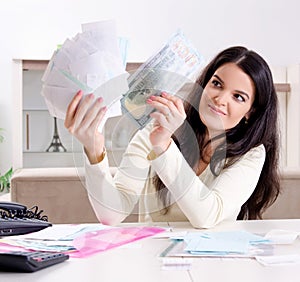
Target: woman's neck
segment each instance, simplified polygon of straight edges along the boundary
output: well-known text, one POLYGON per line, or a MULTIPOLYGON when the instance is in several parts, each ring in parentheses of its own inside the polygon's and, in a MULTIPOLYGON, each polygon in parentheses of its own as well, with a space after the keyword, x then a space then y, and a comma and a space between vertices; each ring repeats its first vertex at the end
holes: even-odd
POLYGON ((207 133, 204 138, 204 141, 205 147, 203 148, 202 157, 199 161, 199 162, 196 169, 196 173, 198 176, 206 169, 210 162, 211 158, 217 147, 218 146, 221 144, 224 139, 221 137, 222 138, 217 138, 215 137, 220 136, 220 133, 217 134, 217 133, 213 136, 208 133, 207 133))

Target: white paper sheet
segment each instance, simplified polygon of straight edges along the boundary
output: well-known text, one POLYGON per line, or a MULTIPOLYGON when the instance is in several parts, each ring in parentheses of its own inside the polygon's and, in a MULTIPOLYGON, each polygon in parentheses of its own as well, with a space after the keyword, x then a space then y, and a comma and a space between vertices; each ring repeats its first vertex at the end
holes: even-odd
POLYGON ((55 51, 42 78, 43 85, 41 94, 44 96, 47 106, 51 115, 60 119, 64 119, 69 104, 76 93, 81 89, 85 94, 94 93, 96 97, 102 97, 104 101, 102 106, 107 106, 108 110, 100 128, 102 128, 106 119, 121 114, 121 106, 118 101, 128 90, 128 86, 127 79, 129 75, 125 70, 126 53, 127 47, 126 40, 117 38, 116 33, 116 28, 113 20, 93 23, 87 23, 82 25, 82 33, 78 33, 73 39, 66 39, 60 49, 55 51))
POLYGON ((265 236, 265 238, 271 240, 273 244, 292 244, 297 238, 299 234, 299 232, 294 231, 290 230, 286 230, 274 229, 275 230, 270 230, 265 236))
POLYGON ((255 259, 260 263, 265 266, 280 266, 292 264, 299 264, 300 262, 300 255, 298 254, 290 254, 288 255, 282 255, 264 256, 256 256, 255 259))

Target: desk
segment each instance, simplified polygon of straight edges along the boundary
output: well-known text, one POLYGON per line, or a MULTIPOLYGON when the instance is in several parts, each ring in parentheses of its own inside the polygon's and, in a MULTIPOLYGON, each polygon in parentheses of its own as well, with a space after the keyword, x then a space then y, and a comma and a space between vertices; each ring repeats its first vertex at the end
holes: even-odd
MULTIPOLYGON (((268 282, 284 282, 299 281, 299 264, 292 264, 285 266, 280 266, 266 267, 251 259, 209 258, 196 258, 194 259, 190 270, 161 270, 161 261, 157 256, 171 243, 166 239, 157 239, 149 237, 136 242, 82 259, 73 259, 33 273, 6 273, 0 272, 0 282, 50 282, 59 281, 77 282, 81 281, 88 282, 96 281, 107 282, 121 281, 128 282, 142 281, 143 282, 156 282, 165 281, 170 282, 201 281, 210 282, 219 281, 268 282)), ((292 220, 272 220, 250 221, 240 221, 228 223, 224 223, 212 229, 214 231, 245 230, 250 232, 263 234, 272 229, 280 229, 300 231, 300 219, 294 219, 292 220)), ((188 223, 163 223, 154 225, 165 227, 171 226, 173 231, 182 231, 184 230, 195 231, 188 223)), ((292 246, 290 245, 286 248, 294 248, 300 255, 300 239, 292 246)), ((131 226, 135 224, 127 223, 126 226, 131 226)))

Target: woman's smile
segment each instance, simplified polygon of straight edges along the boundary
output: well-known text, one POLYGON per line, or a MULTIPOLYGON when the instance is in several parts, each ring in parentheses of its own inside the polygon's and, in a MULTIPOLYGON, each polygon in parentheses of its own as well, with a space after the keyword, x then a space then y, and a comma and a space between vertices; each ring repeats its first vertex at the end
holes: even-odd
POLYGON ((204 88, 200 102, 199 109, 200 118, 211 133, 215 131, 221 131, 230 129, 236 126, 243 118, 248 119, 250 115, 250 111, 255 95, 255 88, 252 79, 234 63, 227 63, 218 68, 204 88))
POLYGON ((226 113, 225 113, 221 110, 214 106, 210 104, 208 104, 208 106, 212 113, 213 111, 214 114, 221 115, 226 115, 226 113))

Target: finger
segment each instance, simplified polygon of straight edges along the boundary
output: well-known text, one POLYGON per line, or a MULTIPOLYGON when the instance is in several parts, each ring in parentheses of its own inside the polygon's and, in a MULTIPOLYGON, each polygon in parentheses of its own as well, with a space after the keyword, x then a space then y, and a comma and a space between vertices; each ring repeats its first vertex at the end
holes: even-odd
POLYGON ((152 106, 159 111, 166 115, 170 113, 178 111, 176 107, 173 102, 161 97, 157 96, 150 96, 152 97, 148 98, 146 102, 152 106))
POLYGON ((157 100, 166 105, 171 109, 169 110, 173 110, 177 109, 181 114, 183 109, 184 111, 183 103, 181 99, 173 95, 171 95, 165 92, 161 92, 161 98, 160 96, 157 100))
POLYGON ((149 115, 154 119, 156 120, 154 121, 158 123, 157 124, 161 127, 165 128, 166 129, 170 132, 172 132, 170 126, 168 119, 163 114, 159 112, 154 112, 149 115))
POLYGON ((150 114, 150 116, 154 119, 157 124, 164 127, 165 126, 168 124, 168 121, 165 115, 160 112, 157 111, 150 114))
POLYGON ((99 97, 99 99, 98 97, 92 107, 90 107, 88 111, 84 117, 82 121, 81 126, 84 130, 85 129, 91 126, 91 125, 94 121, 94 120, 98 118, 98 115, 100 111, 103 107, 103 98, 99 97))
POLYGON ((74 125, 75 129, 79 124, 81 124, 88 111, 92 104, 94 100, 94 94, 91 93, 91 94, 86 95, 79 106, 75 114, 74 121, 74 125))
POLYGON ((175 96, 169 94, 165 92, 162 92, 162 97, 172 101, 173 103, 181 114, 185 114, 184 104, 183 103, 182 99, 179 98, 175 96))
POLYGON ((99 109, 95 118, 90 125, 91 130, 94 132, 99 129, 100 124, 102 121, 107 111, 107 107, 105 106, 99 109))
POLYGON ((69 104, 67 110, 64 124, 67 129, 71 124, 76 112, 76 108, 77 109, 81 99, 82 99, 83 93, 82 89, 81 91, 80 89, 73 98, 69 104))

